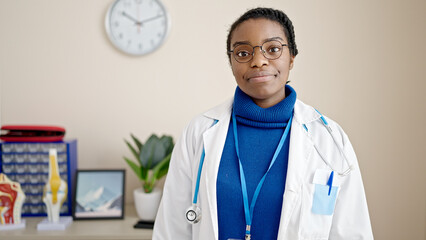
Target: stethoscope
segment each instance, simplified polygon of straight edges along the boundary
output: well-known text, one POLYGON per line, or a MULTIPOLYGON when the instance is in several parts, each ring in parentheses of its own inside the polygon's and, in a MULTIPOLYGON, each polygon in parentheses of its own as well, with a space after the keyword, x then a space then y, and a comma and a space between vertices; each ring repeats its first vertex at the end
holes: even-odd
MULTIPOLYGON (((329 133, 333 139, 334 143, 345 160, 348 167, 346 170, 340 172, 336 170, 324 156, 321 152, 318 147, 310 136, 309 131, 305 123, 303 127, 307 133, 311 140, 313 144, 315 149, 318 153, 321 158, 324 162, 332 171, 342 176, 346 176, 353 170, 353 166, 349 162, 348 158, 342 148, 338 143, 333 133, 331 128, 326 120, 320 112, 316 110, 320 115, 320 118, 322 123, 329 133)), ((192 204, 187 210, 185 214, 186 219, 189 223, 194 224, 200 222, 201 218, 201 210, 197 203, 199 188, 201 174, 205 156, 205 149, 203 149, 200 159, 195 188, 193 200, 192 204)), ((283 140, 284 136, 290 127, 287 127, 279 144, 280 145, 283 140)), ((234 129, 236 129, 236 124, 235 120, 233 121, 234 129)), ((291 126, 291 117, 287 126, 291 126)), ((212 126, 214 126, 218 121, 216 119, 212 126)), ((273 160, 270 166, 272 166, 274 160, 273 160)), ((233 112, 233 120, 235 116, 233 112)), ((239 139, 235 138, 236 142, 239 139)), ((282 148, 277 148, 278 151, 282 148)), ((240 164, 240 171, 241 169, 241 162, 240 164)), ((246 215, 246 222, 247 220, 247 213, 246 215)), ((250 232, 249 228, 248 232, 250 232)), ((244 189, 243 194, 244 196, 244 189)), ((236 137, 236 131, 235 134, 236 137)), ((246 228, 246 234, 247 232, 246 228)))
MULTIPOLYGON (((337 140, 333 133, 331 128, 326 120, 323 116, 319 111, 315 109, 320 115, 320 118, 323 124, 331 136, 335 145, 338 149, 340 153, 343 157, 348 167, 347 169, 341 172, 337 171, 326 159, 317 146, 311 137, 312 142, 317 152, 326 165, 334 172, 335 172, 341 176, 346 176, 353 170, 353 166, 350 164, 348 159, 342 147, 339 145, 337 140)), ((309 132, 307 127, 306 124, 302 124, 304 128, 308 134, 309 136, 309 132)))

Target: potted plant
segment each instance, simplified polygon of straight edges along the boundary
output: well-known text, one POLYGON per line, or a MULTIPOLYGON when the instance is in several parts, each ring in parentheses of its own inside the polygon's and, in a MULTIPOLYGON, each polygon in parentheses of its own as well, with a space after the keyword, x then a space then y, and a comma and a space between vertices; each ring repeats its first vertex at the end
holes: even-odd
POLYGON ((131 135, 134 145, 125 139, 125 141, 131 152, 134 158, 134 161, 124 156, 124 159, 135 173, 141 182, 142 186, 134 190, 134 198, 137 214, 141 220, 154 221, 160 202, 162 193, 161 189, 156 188, 155 185, 157 181, 167 174, 169 166, 171 155, 174 146, 173 137, 165 135, 159 137, 153 133, 144 144, 136 137, 132 133, 131 135))

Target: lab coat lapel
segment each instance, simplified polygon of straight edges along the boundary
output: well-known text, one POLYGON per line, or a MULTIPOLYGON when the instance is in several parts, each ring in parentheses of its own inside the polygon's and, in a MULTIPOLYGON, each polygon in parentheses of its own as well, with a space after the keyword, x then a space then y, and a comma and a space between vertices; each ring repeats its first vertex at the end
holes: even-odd
POLYGON ((205 151, 205 167, 203 167, 203 171, 205 171, 205 177, 204 186, 206 190, 207 196, 207 200, 209 204, 209 210, 211 218, 215 239, 218 239, 218 226, 217 205, 216 190, 217 176, 221 157, 226 139, 227 132, 228 130, 231 112, 229 102, 217 111, 218 114, 213 113, 210 111, 206 116, 212 117, 219 121, 212 127, 203 133, 203 139, 205 151))
POLYGON ((308 167, 307 161, 313 149, 313 145, 302 125, 304 116, 298 114, 304 106, 299 101, 295 103, 294 120, 291 126, 290 143, 289 147, 288 166, 284 196, 283 197, 283 204, 282 208, 280 226, 279 228, 278 239, 285 239, 287 229, 294 210, 301 196, 301 192, 303 180, 306 178, 306 171, 308 167))

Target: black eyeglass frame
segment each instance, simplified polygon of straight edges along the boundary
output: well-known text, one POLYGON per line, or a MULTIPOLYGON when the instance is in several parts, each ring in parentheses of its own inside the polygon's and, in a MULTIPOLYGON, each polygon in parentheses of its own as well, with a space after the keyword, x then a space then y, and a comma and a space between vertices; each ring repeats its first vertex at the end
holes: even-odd
POLYGON ((271 60, 275 60, 281 57, 283 51, 281 48, 281 52, 279 56, 275 58, 269 58, 265 56, 265 51, 262 47, 264 44, 270 42, 275 41, 280 43, 282 47, 285 46, 290 46, 287 44, 283 44, 276 40, 271 40, 265 42, 261 45, 252 46, 251 44, 240 44, 243 45, 248 45, 252 47, 253 49, 251 54, 251 58, 246 61, 241 61, 237 60, 236 56, 233 54, 236 47, 240 46, 241 45, 235 46, 233 50, 228 51, 228 54, 232 54, 235 60, 240 63, 246 63, 251 61, 252 60, 255 53, 255 48, 258 47, 260 48, 262 54, 266 59, 271 60))

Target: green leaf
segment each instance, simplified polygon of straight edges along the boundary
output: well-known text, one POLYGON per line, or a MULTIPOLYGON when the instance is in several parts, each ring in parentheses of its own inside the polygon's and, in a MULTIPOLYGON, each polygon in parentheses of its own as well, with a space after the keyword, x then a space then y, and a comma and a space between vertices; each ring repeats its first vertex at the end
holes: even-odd
POLYGON ((159 139, 158 139, 157 143, 154 148, 153 151, 152 165, 150 166, 153 168, 158 164, 165 158, 167 154, 168 142, 167 138, 164 136, 159 139))
POLYGON ((127 145, 131 151, 135 158, 135 159, 139 159, 139 151, 137 151, 126 139, 125 141, 127 145))
POLYGON ((135 173, 137 176, 141 181, 145 180, 146 179, 142 177, 142 170, 140 166, 134 162, 129 159, 125 157, 123 157, 124 159, 131 168, 135 173))
POLYGON ((172 152, 174 146, 173 139, 171 136, 163 136, 162 139, 161 138, 163 144, 166 149, 166 151, 165 156, 166 156, 170 153, 172 152))
POLYGON ((144 167, 141 167, 141 175, 142 179, 146 180, 148 176, 148 169, 144 167))
POLYGON ((169 167, 171 157, 171 153, 163 159, 153 170, 153 181, 159 179, 164 176, 167 172, 169 167))
POLYGON ((171 152, 166 158, 167 164, 162 165, 159 169, 158 173, 156 177, 158 179, 160 179, 168 173, 169 166, 171 157, 171 152))
POLYGON ((167 154, 168 154, 172 153, 174 146, 173 138, 171 136, 170 138, 170 145, 168 149, 167 150, 167 154))
MULTIPOLYGON (((152 169, 152 165, 154 152, 155 151, 151 151, 151 155, 148 160, 147 167, 148 169, 152 169)), ((155 149, 155 146, 152 147, 155 149)))
POLYGON ((143 147, 143 145, 137 137, 132 134, 131 135, 131 136, 133 140, 138 148, 139 152, 138 150, 138 156, 140 152, 143 147))
POLYGON ((159 138, 154 134, 152 135, 151 135, 145 143, 144 147, 142 148, 139 156, 139 160, 142 166, 146 168, 151 169, 151 163, 153 162, 154 150, 156 145, 157 145, 159 138))
POLYGON ((173 148, 173 141, 172 137, 168 136, 163 136, 159 139, 159 143, 156 146, 156 148, 154 154, 153 163, 152 167, 154 167, 156 166, 166 158, 168 154, 170 154, 173 148))
POLYGON ((149 169, 152 169, 160 163, 168 154, 172 152, 174 145, 172 136, 163 136, 159 139, 157 135, 153 134, 146 142, 140 153, 140 161, 142 166, 149 169))

